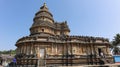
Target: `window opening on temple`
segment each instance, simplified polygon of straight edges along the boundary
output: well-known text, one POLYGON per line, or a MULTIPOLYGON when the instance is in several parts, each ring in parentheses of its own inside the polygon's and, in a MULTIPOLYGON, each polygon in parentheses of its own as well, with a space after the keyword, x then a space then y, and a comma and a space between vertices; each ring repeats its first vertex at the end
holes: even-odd
POLYGON ((44 32, 44 29, 42 29, 42 32, 44 32))

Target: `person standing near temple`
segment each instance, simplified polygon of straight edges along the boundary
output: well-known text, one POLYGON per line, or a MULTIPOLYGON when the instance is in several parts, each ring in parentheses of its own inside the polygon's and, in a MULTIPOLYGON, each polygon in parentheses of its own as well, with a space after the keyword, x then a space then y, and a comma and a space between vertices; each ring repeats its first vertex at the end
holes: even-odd
POLYGON ((16 58, 13 58, 13 67, 16 67, 16 58))

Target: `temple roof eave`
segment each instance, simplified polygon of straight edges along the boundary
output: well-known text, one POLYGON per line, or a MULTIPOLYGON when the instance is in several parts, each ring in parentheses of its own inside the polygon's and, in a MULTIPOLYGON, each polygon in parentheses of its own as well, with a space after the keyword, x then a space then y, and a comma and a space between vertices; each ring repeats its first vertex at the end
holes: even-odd
POLYGON ((32 28, 43 27, 49 27, 53 29, 55 29, 55 27, 54 26, 44 25, 36 25, 38 26, 33 26, 29 29, 31 30, 32 28))
POLYGON ((53 23, 54 21, 52 17, 51 17, 40 15, 42 16, 35 16, 33 19, 34 22, 36 18, 37 19, 41 17, 50 18, 48 19, 52 20, 53 23))
POLYGON ((50 14, 51 17, 53 17, 53 16, 49 11, 41 9, 42 10, 40 10, 34 15, 37 15, 42 12, 48 12, 46 13, 50 14))
POLYGON ((67 41, 64 41, 64 38, 62 41, 60 36, 53 36, 51 40, 51 37, 48 35, 44 35, 40 34, 42 35, 31 36, 27 36, 19 39, 16 43, 21 42, 25 42, 34 41, 38 41, 39 42, 42 38, 42 42, 43 40, 46 41, 51 42, 49 41, 54 42, 59 42, 64 43, 62 42, 67 43, 90 43, 88 44, 95 43, 106 43, 110 44, 108 40, 106 39, 96 37, 92 37, 80 36, 67 36, 65 37, 67 41))
POLYGON ((109 45, 111 44, 106 42, 104 43, 100 43, 94 42, 88 43, 90 42, 67 42, 55 41, 45 41, 36 40, 32 41, 23 41, 16 43, 16 46, 20 45, 18 44, 29 43, 50 43, 48 44, 52 43, 50 44, 54 43, 65 44, 70 44, 68 45, 72 44, 76 44, 89 45, 99 45, 100 46, 105 45, 103 46, 108 45, 109 45))

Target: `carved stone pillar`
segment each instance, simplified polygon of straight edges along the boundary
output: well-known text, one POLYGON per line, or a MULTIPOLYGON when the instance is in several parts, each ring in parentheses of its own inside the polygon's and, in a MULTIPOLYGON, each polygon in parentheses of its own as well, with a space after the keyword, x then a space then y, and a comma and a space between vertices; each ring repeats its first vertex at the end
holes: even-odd
POLYGON ((111 54, 108 44, 106 49, 107 53, 107 54, 111 54))
POLYGON ((26 53, 28 56, 29 52, 28 48, 29 48, 28 44, 26 44, 26 53))
POLYGON ((40 58, 40 50, 38 46, 38 44, 36 48, 37 50, 36 49, 37 58, 40 58))
POLYGON ((23 53, 23 50, 24 48, 22 44, 21 49, 21 53, 23 53))
POLYGON ((107 54, 106 49, 106 47, 102 47, 104 48, 101 48, 104 54, 107 54))
POLYGON ((36 57, 37 52, 36 54, 36 47, 34 43, 33 44, 33 53, 36 57))
POLYGON ((31 47, 30 51, 31 49, 30 54, 33 54, 33 43, 31 43, 31 47))
POLYGON ((89 44, 91 45, 91 53, 94 54, 94 51, 93 44, 89 44))
POLYGON ((53 42, 52 44, 52 55, 53 53, 53 42))
POLYGON ((25 45, 23 45, 23 52, 25 55, 25 45))
POLYGON ((31 50, 30 49, 31 45, 29 43, 28 48, 28 55, 30 55, 31 50))
POLYGON ((95 47, 96 55, 100 55, 98 53, 98 47, 97 46, 93 46, 95 47))
POLYGON ((19 47, 20 52, 21 54, 21 44, 19 47))
POLYGON ((77 56, 79 53, 79 46, 78 42, 76 46, 77 48, 77 56))
POLYGON ((79 54, 82 54, 82 48, 80 43, 79 46, 79 54))
POLYGON ((55 44, 55 54, 57 54, 57 44, 55 44))

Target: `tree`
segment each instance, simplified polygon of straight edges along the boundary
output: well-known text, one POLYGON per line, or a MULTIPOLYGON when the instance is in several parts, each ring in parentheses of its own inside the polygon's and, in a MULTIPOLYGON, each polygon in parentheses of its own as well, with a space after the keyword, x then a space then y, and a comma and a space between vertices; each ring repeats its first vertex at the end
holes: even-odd
POLYGON ((116 36, 114 36, 113 42, 113 46, 118 46, 120 43, 120 34, 116 34, 116 36))
POLYGON ((3 50, 5 51, 0 51, 0 54, 16 54, 16 50, 3 50))
POLYGON ((113 50, 113 54, 115 54, 115 55, 120 53, 120 48, 117 46, 120 46, 120 34, 118 32, 118 35, 117 33, 115 37, 114 35, 114 38, 112 42, 113 50))

